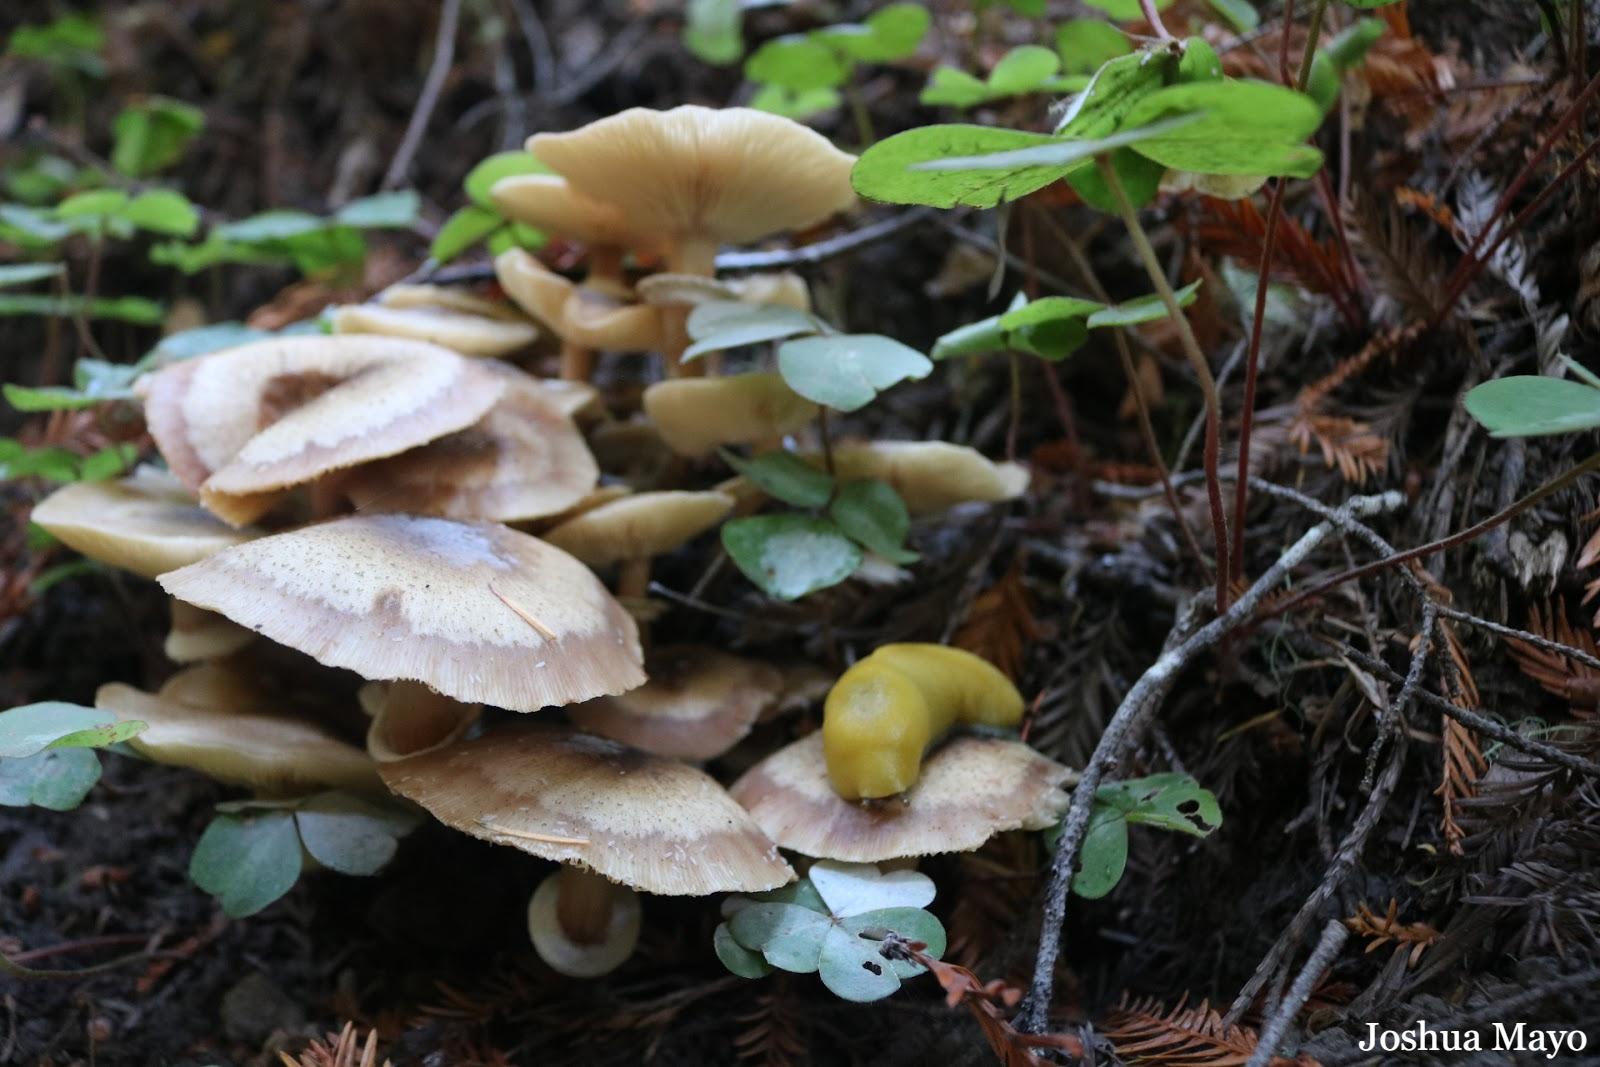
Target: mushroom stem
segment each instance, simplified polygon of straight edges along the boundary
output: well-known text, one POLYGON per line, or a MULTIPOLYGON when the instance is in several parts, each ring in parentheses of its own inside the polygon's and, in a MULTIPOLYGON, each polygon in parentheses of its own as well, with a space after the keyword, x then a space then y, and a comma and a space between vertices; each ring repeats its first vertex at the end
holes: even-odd
POLYGON ((560 367, 559 376, 561 380, 587 382, 592 380, 594 361, 594 354, 592 349, 563 338, 560 350, 560 367))
POLYGON ((603 877, 570 864, 564 864, 556 877, 558 884, 556 914, 561 930, 569 940, 580 945, 598 945, 609 938, 613 912, 632 891, 603 877))
MULTIPOLYGON (((685 365, 680 358, 690 343, 686 322, 693 306, 686 304, 670 304, 661 307, 662 339, 662 354, 666 364, 666 373, 669 378, 697 376, 707 373, 706 358, 685 365)), ((716 244, 703 238, 687 238, 675 247, 669 259, 668 269, 673 273, 695 275, 708 278, 715 278, 716 244)))
POLYGON ((650 557, 637 557, 623 560, 619 565, 617 591, 618 598, 624 601, 629 598, 645 598, 648 593, 652 562, 650 557))
POLYGON ((623 270, 624 250, 621 246, 596 244, 588 248, 588 269, 583 283, 585 287, 601 292, 616 299, 631 299, 632 295, 625 280, 623 270))

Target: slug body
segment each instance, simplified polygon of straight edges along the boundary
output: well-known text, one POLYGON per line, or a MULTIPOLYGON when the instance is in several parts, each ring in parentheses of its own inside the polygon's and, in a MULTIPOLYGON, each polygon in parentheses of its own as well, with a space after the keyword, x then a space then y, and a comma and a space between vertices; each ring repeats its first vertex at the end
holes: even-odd
POLYGON ((937 644, 899 643, 882 646, 846 671, 830 691, 824 706, 823 747, 831 783, 842 799, 855 800, 891 796, 906 791, 918 780, 925 751, 955 725, 972 724, 1006 727, 1020 723, 1024 709, 1023 697, 1002 672, 980 657, 966 651, 937 644))

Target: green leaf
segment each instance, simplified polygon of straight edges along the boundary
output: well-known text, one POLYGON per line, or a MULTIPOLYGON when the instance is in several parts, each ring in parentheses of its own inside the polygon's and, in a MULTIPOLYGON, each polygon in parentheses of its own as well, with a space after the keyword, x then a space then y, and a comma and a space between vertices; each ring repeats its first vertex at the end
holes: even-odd
MULTIPOLYGON (((952 358, 1007 350, 1009 347, 1005 331, 1000 328, 1000 315, 995 315, 957 328, 942 336, 936 341, 929 354, 931 360, 937 362, 952 358)), ((1025 303, 1025 297, 1018 293, 1018 301, 1025 303)))
POLYGON ((861 563, 862 550, 827 520, 794 514, 783 514, 734 519, 723 524, 721 535, 723 544, 740 570, 768 595, 791 601, 816 590, 833 586, 849 577, 861 563))
POLYGON ((13 708, 0 714, 0 758, 24 758, 45 750, 62 739, 117 723, 117 717, 110 712, 60 701, 47 701, 13 708))
POLYGON ((76 481, 78 470, 78 457, 73 453, 61 447, 43 447, 25 451, 7 458, 0 466, 8 479, 17 479, 27 477, 37 477, 62 483, 76 481))
POLYGON ((1111 805, 1122 811, 1128 821, 1204 838, 1219 827, 1222 821, 1220 808, 1213 794, 1199 785, 1191 775, 1173 772, 1102 785, 1096 792, 1095 802, 1111 805))
POLYGON ((741 977, 756 979, 770 975, 775 969, 762 955, 740 944, 732 935, 727 922, 718 925, 714 933, 714 948, 718 957, 731 972, 741 977))
POLYGON ((128 297, 87 299, 81 296, 67 297, 52 297, 30 294, 0 294, 0 315, 38 315, 68 317, 80 315, 90 318, 111 318, 143 325, 159 325, 163 317, 161 305, 141 297, 128 297))
POLYGON ((99 481, 122 476, 130 471, 138 456, 137 446, 130 442, 124 442, 95 452, 82 460, 78 474, 78 480, 86 482, 99 481))
POLYGON ((1140 51, 1110 59, 1096 71, 1089 85, 1071 102, 1058 121, 1055 131, 1056 136, 1088 140, 1108 137, 1124 126, 1124 119, 1138 103, 1176 77, 1179 62, 1172 54, 1140 51))
POLYGON ((829 111, 839 106, 842 98, 838 90, 833 88, 796 91, 777 85, 765 85, 760 88, 750 100, 749 106, 754 109, 798 120, 829 111))
POLYGON ((1079 868, 1072 880, 1071 891, 1086 899, 1098 899, 1107 895, 1121 879, 1126 867, 1128 852, 1127 820, 1124 814, 1113 806, 1100 803, 1097 799, 1091 810, 1090 820, 1079 854, 1079 868))
POLYGON ((1600 390, 1583 383, 1547 376, 1512 376, 1482 383, 1469 391, 1463 401, 1467 411, 1495 437, 1523 437, 1575 432, 1600 427, 1600 390))
POLYGON ((1343 72, 1357 67, 1386 32, 1387 24, 1380 18, 1362 18, 1343 30, 1327 43, 1322 50, 1338 71, 1343 72))
POLYGON ((261 213, 217 227, 212 235, 224 240, 253 243, 283 240, 322 229, 326 224, 323 219, 303 211, 279 209, 261 213))
POLYGON ((827 504, 833 492, 835 479, 827 473, 812 466, 790 453, 779 451, 769 452, 747 460, 723 449, 721 455, 730 466, 765 492, 779 500, 797 507, 819 508, 827 504))
POLYGON ((113 121, 114 144, 110 160, 116 171, 133 178, 144 178, 177 162, 188 145, 204 128, 204 113, 195 106, 162 96, 150 96, 123 109, 113 121))
POLYGON ((514 220, 507 223, 504 227, 493 232, 486 239, 486 246, 491 256, 495 256, 511 248, 534 250, 544 247, 550 240, 545 233, 527 224, 514 220))
POLYGON ((727 923, 730 933, 738 943, 752 950, 761 952, 769 964, 794 973, 810 973, 817 970, 824 937, 833 924, 831 917, 797 905, 777 903, 760 903, 744 908, 731 917, 727 923))
POLYGON ((475 203, 464 206, 453 213, 438 230, 430 246, 429 257, 442 263, 453 259, 507 223, 497 211, 475 203))
POLYGON ((294 815, 301 841, 310 855, 325 866, 340 873, 360 876, 373 874, 387 863, 397 851, 395 812, 351 794, 342 792, 329 792, 312 797, 298 807, 294 815))
POLYGON ((1310 177, 1320 168, 1322 157, 1319 150, 1303 144, 1322 122, 1322 111, 1310 97, 1283 87, 1258 81, 1233 80, 1173 85, 1144 97, 1126 116, 1127 127, 1140 127, 1176 116, 1199 116, 1198 120, 1138 143, 1137 152, 1171 168, 1198 173, 1310 177))
POLYGON ((1072 164, 1052 170, 1030 166, 989 168, 1003 173, 980 173, 968 171, 932 173, 922 164, 956 158, 991 157, 996 153, 1058 144, 1054 138, 1040 134, 970 125, 931 125, 899 133, 869 147, 858 159, 851 173, 852 186, 862 196, 883 202, 926 205, 945 209, 963 205, 988 209, 1043 188, 1072 169, 1072 164))
POLYGON ((237 321, 210 324, 177 332, 164 337, 141 363, 146 363, 156 357, 171 361, 182 360, 273 336, 271 332, 254 328, 237 321))
POLYGON ((555 173, 528 151, 507 151, 490 155, 476 164, 468 173, 463 182, 464 191, 474 205, 493 209, 493 203, 490 193, 492 186, 501 179, 514 176, 550 174, 555 173))
POLYGON ((190 237, 198 230, 200 221, 199 213, 194 204, 181 194, 170 190, 150 190, 135 197, 116 212, 117 216, 138 228, 149 232, 178 237, 190 237))
POLYGON ((349 202, 335 212, 333 218, 338 224, 365 229, 410 227, 418 220, 420 208, 420 195, 411 189, 376 194, 349 202))
MULTIPOLYGON (((881 945, 885 934, 892 932, 909 941, 920 941, 927 946, 924 952, 935 959, 941 957, 947 947, 946 934, 938 919, 927 911, 911 907, 893 907, 855 914, 839 920, 837 926, 864 938, 870 943, 881 945)), ((923 972, 922 966, 911 961, 886 961, 891 971, 901 978, 909 977, 923 972)))
POLYGON ((1077 298, 1048 297, 1008 312, 999 318, 999 325, 1006 335, 1009 347, 1033 353, 1051 361, 1059 361, 1077 350, 1088 339, 1086 317, 1105 308, 1100 303, 1077 298))
POLYGON ((1348 5, 1355 8, 1365 10, 1369 10, 1384 6, 1396 2, 1396 0, 1344 0, 1348 5))
MULTIPOLYGON (((1089 315, 1087 323, 1091 329, 1112 326, 1129 326, 1167 318, 1167 309, 1159 294, 1148 294, 1123 303, 1103 308, 1089 315)), ((1194 303, 1201 280, 1196 281, 1178 290, 1174 294, 1180 307, 1187 307, 1194 303)))
POLYGON ((95 189, 73 195, 62 201, 55 209, 56 216, 61 219, 106 217, 122 209, 129 201, 129 194, 119 189, 95 189))
POLYGON ((298 878, 302 864, 301 846, 293 815, 286 811, 267 811, 248 815, 222 814, 216 816, 201 836, 189 865, 190 878, 203 890, 220 898, 225 913, 236 918, 256 913, 286 894, 298 878))
POLYGON ((1223 80, 1223 70, 1220 58, 1211 45, 1202 38, 1193 37, 1184 41, 1184 51, 1178 65, 1177 82, 1182 83, 1214 82, 1223 80))
POLYGON ((1231 27, 1238 34, 1246 34, 1256 29, 1260 22, 1260 15, 1249 0, 1209 0, 1212 7, 1231 27))
POLYGON ((1078 19, 1066 22, 1057 28, 1055 34, 1056 49, 1061 61, 1061 69, 1068 74, 1092 74, 1108 61, 1133 51, 1128 36, 1106 22, 1098 19, 1078 19))
POLYGON ((864 22, 865 34, 852 36, 834 42, 855 60, 867 62, 887 62, 905 58, 916 52, 931 23, 931 17, 926 7, 919 3, 895 3, 884 7, 868 17, 864 22))
POLYGON ((822 332, 826 327, 816 318, 798 309, 775 305, 752 304, 731 300, 710 300, 699 304, 690 312, 687 322, 688 334, 696 342, 685 350, 682 358, 684 362, 708 352, 723 350, 799 335, 822 332))
POLYGON ((865 939, 838 926, 830 926, 826 931, 820 947, 818 969, 820 978, 828 989, 843 999, 855 1002, 871 1002, 890 995, 900 987, 900 977, 890 968, 890 962, 881 955, 881 943, 865 939))
MULTIPOLYGON (((1102 10, 1118 21, 1127 21, 1143 18, 1138 0, 1083 0, 1090 6, 1102 10)), ((1174 0, 1156 0, 1155 5, 1158 11, 1170 7, 1174 0)))
POLYGON ((842 532, 867 549, 896 564, 908 564, 920 559, 919 555, 903 548, 909 525, 909 516, 902 498, 888 483, 875 479, 859 479, 844 484, 830 507, 829 514, 842 532))
POLYGON ((83 15, 68 14, 45 26, 22 26, 10 33, 5 54, 41 60, 51 64, 72 69, 91 77, 101 77, 105 74, 104 62, 98 54, 105 46, 104 34, 96 21, 83 15))
POLYGON ((0 204, 0 222, 13 232, 9 235, 19 239, 27 239, 37 244, 48 245, 53 244, 71 235, 74 231, 73 227, 57 220, 53 211, 16 204, 0 204))
POLYGON ((739 0, 688 0, 685 13, 684 42, 690 52, 703 61, 718 66, 727 65, 737 61, 743 52, 742 11, 739 0))
POLYGON ((753 81, 776 85, 795 92, 837 87, 844 84, 849 74, 851 64, 834 49, 806 35, 790 35, 769 40, 747 59, 744 68, 746 77, 753 81))
POLYGON ((0 265, 0 289, 58 277, 65 272, 66 267, 65 263, 32 263, 22 264, 0 265))
MULTIPOLYGON (((1199 115, 1184 115, 1161 123, 1111 134, 1097 140, 1051 137, 1028 147, 979 156, 947 158, 912 164, 909 169, 913 171, 1003 171, 1002 181, 1016 184, 1007 186, 1007 194, 1023 195, 1088 165, 1095 156, 1126 146, 1135 145, 1199 122, 1199 115)), ((996 179, 987 178, 980 180, 991 188, 996 179)), ((996 206, 976 204, 970 206, 996 206)))
POLYGON ((875 864, 820 860, 811 867, 807 877, 833 916, 843 917, 889 909, 922 909, 934 900, 937 890, 931 878, 917 871, 899 870, 883 873, 875 864))
POLYGON ((1022 45, 1009 50, 993 67, 987 80, 990 88, 1006 95, 1016 95, 1030 91, 1059 72, 1061 60, 1059 55, 1051 49, 1033 45, 1022 45))
POLYGON ((990 86, 984 81, 955 67, 940 67, 934 71, 918 98, 920 103, 930 106, 974 107, 991 99, 990 86))
POLYGON ((923 378, 932 370, 932 363, 926 356, 888 337, 866 334, 862 335, 834 335, 786 341, 778 349, 779 370, 788 385, 803 397, 845 412, 857 410, 867 404, 881 391, 903 380, 923 378))
POLYGON ((143 732, 148 728, 148 724, 141 721, 129 720, 75 731, 59 738, 52 743, 48 748, 107 748, 121 743, 143 732))
POLYGON ((16 759, 0 759, 0 805, 11 806, 33 805, 59 811, 75 809, 100 778, 101 766, 95 752, 86 748, 46 749, 28 757, 16 759))

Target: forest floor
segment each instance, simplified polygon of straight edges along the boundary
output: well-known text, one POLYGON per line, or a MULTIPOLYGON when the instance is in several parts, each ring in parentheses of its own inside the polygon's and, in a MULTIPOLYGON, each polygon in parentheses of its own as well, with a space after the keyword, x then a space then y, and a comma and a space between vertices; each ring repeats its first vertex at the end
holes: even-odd
MULTIPOLYGON (((1479 380, 1549 369, 1555 350, 1600 370, 1600 167, 1580 157, 1600 128, 1593 100, 1566 122, 1600 50, 1544 33, 1539 20, 1583 5, 1413 0, 1381 10, 1388 27, 1322 132, 1328 183, 1295 182, 1276 232, 1254 419, 1241 589, 1319 522, 1335 525, 1249 622, 1188 663, 1114 778, 1184 770, 1217 796, 1225 822, 1206 839, 1134 829, 1127 874, 1110 896, 1069 906, 1049 1028, 1084 1041, 1086 1063, 1243 1064, 1265 1023, 1303 1036, 1298 1063, 1355 1064, 1367 1026, 1583 1025, 1600 1050, 1600 732, 1595 731, 1594 516, 1600 480, 1581 478, 1475 539, 1291 603, 1288 598, 1349 567, 1468 529, 1587 457, 1594 434, 1494 441, 1461 410, 1460 395, 1479 380), (1519 227, 1481 264, 1467 250, 1505 199, 1519 227), (1328 510, 1386 490, 1402 495, 1358 525, 1328 510), (1303 970, 1308 984, 1287 1018, 1278 1003, 1303 970), (1238 999, 1237 1031, 1216 1018, 1238 999)), ((712 952, 713 902, 651 899, 638 954, 608 979, 576 983, 539 964, 522 932, 524 903, 548 864, 432 825, 375 878, 316 874, 259 915, 232 921, 187 876, 189 856, 216 803, 239 795, 190 772, 107 756, 105 778, 77 811, 0 808, 0 950, 17 964, 66 972, 50 980, 0 980, 0 1063, 135 1065, 334 1063, 323 1036, 350 1023, 397 1064, 992 1063, 981 1009, 952 1006, 926 976, 876 1004, 846 1004, 809 976, 733 977, 712 952)), ((206 126, 170 179, 218 219, 286 206, 322 213, 377 189, 415 121, 422 137, 400 178, 424 198, 420 224, 373 239, 362 278, 306 281, 287 269, 227 267, 183 277, 125 241, 98 266, 103 293, 146 295, 223 322, 268 309, 280 323, 365 295, 421 267, 432 230, 461 203, 461 179, 479 158, 632 106, 744 103, 750 86, 685 50, 675 2, 174 2, 87 10, 106 33, 95 75, 0 56, 0 169, 47 152, 80 163, 106 153, 114 114, 154 92, 201 106, 206 126), (439 93, 418 117, 442 8, 463 8, 439 93)), ((791 605, 765 599, 727 567, 706 579, 714 537, 661 561, 660 586, 697 595, 660 622, 678 639, 836 665, 890 640, 952 640, 1007 665, 1032 704, 1031 744, 1081 768, 1124 697, 1171 641, 1209 619, 1209 570, 1188 551, 1183 525, 1212 547, 1199 446, 1199 392, 1170 326, 1138 329, 1132 361, 1180 501, 1181 525, 1161 492, 1116 350, 1099 336, 1067 362, 951 361, 926 380, 899 386, 840 428, 844 434, 953 441, 1030 464, 1034 479, 1022 501, 957 509, 913 527, 914 581, 889 587, 850 583, 791 605)), ((1124 229, 1051 188, 1010 207, 1001 225, 1012 265, 994 300, 995 213, 937 212, 806 270, 824 312, 844 329, 886 334, 924 352, 946 331, 999 311, 1014 290, 1083 292, 1087 263, 1114 294, 1148 291, 1124 229)), ((3 488, 0 707, 53 698, 88 703, 102 682, 159 683, 164 600, 153 583, 94 569, 30 593, 30 581, 71 556, 26 540, 24 516, 50 486, 22 479, 3 488)), ((1174 281, 1205 280, 1190 320, 1222 383, 1224 470, 1237 463, 1248 327, 1270 191, 1249 202, 1163 195, 1144 217, 1174 281)), ((1022 991, 1032 980, 1049 858, 1036 836, 1010 835, 972 855, 928 861, 955 962, 1022 991)), ((912 61, 873 67, 856 86, 878 137, 950 116, 916 98, 938 63, 989 66, 1008 45, 1049 40, 1045 20, 933 2, 937 32, 912 61)), ((0 380, 57 384, 80 351, 70 326, 0 317, 0 380)), ((118 406, 80 415, 0 418, 4 433, 86 452, 115 440, 149 443, 118 406)), ((1245 43, 1226 50, 1232 73, 1277 77, 1277 6, 1245 43)), ((749 10, 751 42, 823 24, 823 4, 749 10)), ((999 102, 963 120, 1047 130, 1049 97, 999 102)), ((94 329, 106 358, 131 363, 155 341, 152 329, 113 322, 94 329)), ((1235 41, 1208 3, 1179 0, 1165 19, 1235 41)), ((1542 1053, 1416 1054, 1418 1064, 1546 1062, 1542 1053)), ((0 30, 50 21, 58 4, 9 3, 0 30)), ((812 122, 846 149, 861 147, 848 108, 812 122)), ((869 204, 852 227, 906 210, 869 204)), ((70 270, 81 278, 90 252, 71 245, 70 270)), ((1333 4, 1333 29, 1362 14, 1333 4)))

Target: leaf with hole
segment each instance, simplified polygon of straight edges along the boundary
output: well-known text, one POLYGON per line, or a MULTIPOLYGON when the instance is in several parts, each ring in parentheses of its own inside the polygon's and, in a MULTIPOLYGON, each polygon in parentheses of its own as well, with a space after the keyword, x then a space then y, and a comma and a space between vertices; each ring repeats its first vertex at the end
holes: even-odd
POLYGON ((1204 788, 1190 775, 1174 772, 1102 785, 1096 792, 1095 802, 1116 807, 1129 821, 1198 837, 1206 837, 1220 826, 1222 819, 1220 808, 1213 794, 1204 788))
POLYGON ((785 342, 778 349, 778 369, 790 388, 803 397, 844 412, 855 411, 869 403, 878 393, 904 380, 924 378, 932 369, 932 363, 926 356, 891 338, 872 334, 854 334, 804 338, 785 342))
POLYGON ((921 558, 917 553, 904 549, 904 543, 909 527, 909 517, 905 503, 891 485, 878 479, 857 479, 841 486, 829 509, 829 514, 842 532, 865 548, 896 564, 910 564, 921 558))
POLYGON ((849 577, 861 563, 862 550, 830 521, 808 516, 785 514, 758 516, 727 521, 722 528, 722 543, 740 570, 768 595, 789 601, 817 590, 833 586, 849 577))
POLYGON ((274 810, 250 814, 218 814, 206 829, 197 844, 189 866, 190 877, 203 890, 220 898, 224 911, 234 919, 256 913, 286 894, 298 879, 302 865, 301 845, 292 812, 274 810))
POLYGON ((729 465, 769 495, 796 507, 819 508, 827 504, 833 494, 835 479, 824 471, 812 466, 791 453, 777 451, 765 453, 752 459, 744 459, 729 451, 723 449, 721 454, 729 465))

